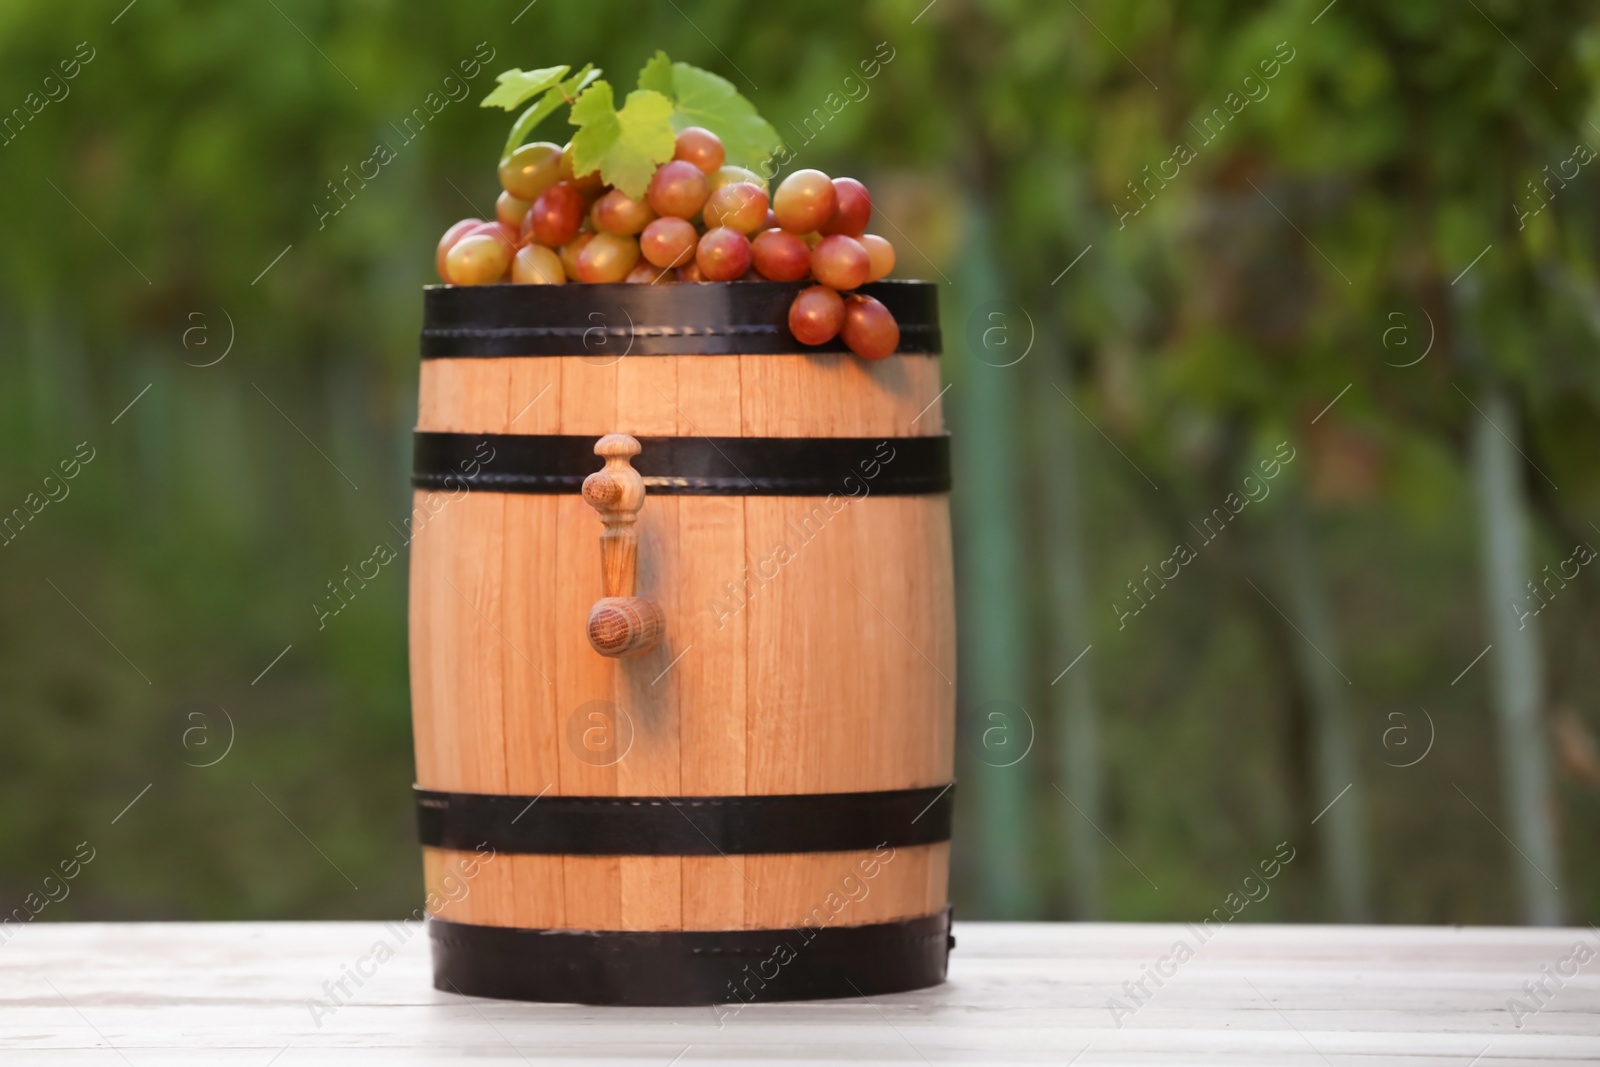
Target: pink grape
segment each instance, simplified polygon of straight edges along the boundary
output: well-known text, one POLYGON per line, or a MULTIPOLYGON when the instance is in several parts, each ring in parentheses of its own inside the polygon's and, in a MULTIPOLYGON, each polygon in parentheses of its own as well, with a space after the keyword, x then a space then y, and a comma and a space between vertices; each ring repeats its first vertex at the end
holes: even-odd
POLYGON ((710 192, 706 175, 690 161, 672 160, 658 168, 649 185, 647 196, 650 206, 658 215, 689 219, 700 213, 710 192))
POLYGON ((749 268, 751 261, 750 243, 745 235, 727 227, 717 227, 709 230, 699 239, 695 261, 706 281, 730 281, 740 278, 749 268))
POLYGON ((823 237, 811 252, 810 261, 812 273, 819 282, 836 290, 853 290, 866 282, 870 269, 870 258, 865 248, 854 238, 842 235, 823 237))
POLYGON ((532 205, 531 201, 518 198, 507 192, 502 192, 496 200, 496 213, 498 221, 514 229, 520 229, 532 205))
POLYGON ((749 169, 732 165, 724 165, 716 170, 709 178, 709 182, 712 192, 726 185, 741 182, 747 182, 757 186, 766 192, 769 184, 762 176, 749 169))
POLYGON ((441 238, 436 251, 436 269, 442 281, 450 282, 446 269, 446 258, 451 248, 468 232, 478 226, 483 224, 483 220, 472 218, 459 221, 451 226, 441 238))
POLYGON ((781 183, 772 199, 772 206, 780 227, 793 233, 804 234, 818 229, 832 218, 837 205, 837 195, 833 184, 823 172, 811 168, 792 173, 781 183))
POLYGON ((495 237, 485 234, 473 234, 461 238, 450 251, 445 259, 450 282, 459 285, 476 285, 496 282, 504 276, 511 260, 510 248, 495 237))
POLYGON ((537 142, 520 146, 499 168, 499 176, 503 189, 517 198, 531 202, 561 177, 562 149, 550 142, 537 142))
POLYGON ((508 258, 514 252, 520 243, 520 236, 517 230, 500 222, 485 222, 479 224, 466 232, 462 237, 484 235, 490 236, 504 243, 507 249, 508 258))
POLYGON ((528 220, 532 235, 539 243, 552 248, 564 246, 575 238, 581 227, 585 209, 582 195, 572 183, 563 181, 550 186, 534 203, 528 214, 528 220))
POLYGON ((631 236, 608 233, 598 233, 578 254, 576 260, 580 281, 592 283, 622 282, 640 259, 638 242, 631 236))
POLYGON ((715 190, 705 202, 703 217, 708 230, 723 226, 745 235, 756 232, 764 221, 768 211, 768 199, 766 193, 756 184, 745 182, 727 184, 715 190))
POLYGON ((882 236, 868 234, 857 238, 868 253, 870 266, 867 278, 868 283, 877 281, 885 277, 893 270, 896 260, 896 253, 891 243, 882 236))
POLYGON ((674 159, 689 162, 709 177, 722 167, 725 160, 725 148, 719 137, 710 131, 700 127, 687 127, 676 135, 674 159))
POLYGON ((788 316, 789 329, 796 339, 807 345, 820 345, 832 339, 839 333, 845 317, 844 304, 837 292, 825 286, 814 285, 797 294, 791 304, 788 316))
POLYGON ((899 344, 899 327, 892 314, 882 303, 871 297, 857 294, 845 301, 843 322, 840 331, 847 346, 860 357, 870 360, 882 359, 893 353, 899 344))
POLYGON ((871 215, 872 205, 870 194, 862 183, 852 178, 840 178, 832 180, 836 196, 836 207, 832 217, 818 229, 824 235, 840 234, 858 237, 864 232, 871 215))
POLYGON ((644 284, 651 284, 662 278, 664 271, 641 259, 633 268, 623 280, 625 283, 644 284))
POLYGON ((648 203, 642 200, 633 200, 620 190, 612 189, 597 200, 590 212, 591 219, 596 229, 615 235, 631 236, 639 233, 657 216, 648 203))
POLYGON ((587 246, 597 235, 591 231, 580 232, 572 241, 562 247, 559 254, 564 270, 569 281, 579 281, 578 262, 578 257, 587 246))
POLYGON ((804 279, 810 272, 810 251, 801 238, 780 229, 774 228, 763 231, 752 241, 752 256, 755 269, 764 277, 771 280, 788 282, 804 279))
POLYGON ((522 284, 564 284, 566 280, 564 268, 557 253, 549 248, 538 244, 530 244, 519 249, 513 258, 511 268, 512 282, 522 284))
POLYGON ((699 235, 693 224, 682 218, 666 216, 652 221, 645 229, 639 238, 641 251, 645 259, 658 268, 680 266, 694 261, 699 235))

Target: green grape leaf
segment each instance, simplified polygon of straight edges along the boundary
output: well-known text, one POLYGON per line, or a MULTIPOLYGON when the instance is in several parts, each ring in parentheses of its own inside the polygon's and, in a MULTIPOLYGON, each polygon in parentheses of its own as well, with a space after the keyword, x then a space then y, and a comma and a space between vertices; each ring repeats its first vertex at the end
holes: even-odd
POLYGON ((671 159, 675 149, 672 101, 654 90, 636 90, 629 94, 622 110, 615 110, 612 86, 601 80, 590 87, 573 105, 570 120, 579 129, 572 139, 574 174, 583 175, 599 169, 604 180, 635 200, 644 195, 657 165, 671 159))
POLYGON ((513 110, 527 100, 555 86, 569 72, 570 66, 562 65, 525 72, 517 68, 503 72, 497 76, 498 86, 480 102, 480 107, 500 107, 508 111, 513 110))
POLYGON ((502 157, 502 162, 526 141, 536 127, 564 103, 574 99, 593 82, 600 77, 600 72, 589 63, 575 75, 560 85, 551 88, 522 114, 513 126, 507 141, 502 157))
POLYGON ((673 83, 676 109, 671 120, 678 131, 690 126, 700 126, 716 134, 724 143, 727 164, 756 169, 783 143, 780 135, 756 110, 753 104, 740 94, 731 82, 715 74, 682 62, 673 64, 673 83))
POLYGON ((567 98, 574 100, 587 88, 601 77, 602 71, 591 64, 586 65, 575 75, 561 85, 560 90, 567 98))
POLYGON ((641 90, 652 90, 660 93, 670 99, 675 99, 672 62, 664 51, 658 50, 639 72, 637 88, 641 90))
POLYGON ((614 93, 608 82, 601 80, 592 85, 573 104, 569 119, 570 123, 580 128, 572 139, 574 173, 580 176, 590 173, 600 166, 605 152, 612 146, 620 135, 620 127, 614 107, 614 93))

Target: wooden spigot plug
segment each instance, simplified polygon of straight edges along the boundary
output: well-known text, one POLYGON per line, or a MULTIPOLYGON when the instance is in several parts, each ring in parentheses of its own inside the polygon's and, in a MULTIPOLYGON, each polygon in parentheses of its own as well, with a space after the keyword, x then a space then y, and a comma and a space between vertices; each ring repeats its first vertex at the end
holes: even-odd
POLYGON ((599 438, 593 453, 605 459, 605 467, 587 476, 582 487, 583 498, 599 512, 605 528, 600 538, 604 597, 594 603, 587 620, 587 638, 595 651, 607 657, 624 658, 644 655, 656 646, 662 635, 664 620, 658 605, 635 595, 638 546, 637 517, 646 497, 643 478, 629 463, 642 449, 637 440, 628 434, 612 433, 599 438))

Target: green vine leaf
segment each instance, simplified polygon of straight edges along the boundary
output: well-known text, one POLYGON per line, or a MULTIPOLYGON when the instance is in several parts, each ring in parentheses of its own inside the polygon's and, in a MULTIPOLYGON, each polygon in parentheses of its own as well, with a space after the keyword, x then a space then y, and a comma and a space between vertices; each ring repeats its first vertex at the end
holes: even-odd
POLYGON ((579 129, 573 138, 574 170, 581 175, 599 170, 604 180, 635 198, 643 195, 656 165, 672 159, 676 132, 693 125, 707 128, 722 140, 729 164, 759 169, 783 143, 779 134, 726 78, 685 63, 675 63, 660 49, 639 70, 637 89, 629 94, 621 110, 616 110, 613 90, 591 63, 563 82, 569 68, 565 65, 529 71, 512 69, 497 76, 498 85, 480 105, 511 110, 533 99, 513 125, 502 156, 502 161, 529 139, 535 128, 564 104, 572 104, 570 122, 579 129))
POLYGON ((500 73, 497 77, 498 86, 480 102, 480 107, 500 107, 510 112, 527 100, 555 86, 569 72, 570 66, 562 65, 525 72, 517 68, 500 73))
POLYGON ((570 121, 579 128, 572 140, 574 173, 581 176, 599 169, 602 179, 635 200, 643 196, 657 165, 671 159, 675 149, 672 100, 655 90, 635 90, 629 94, 622 110, 614 110, 614 96, 610 84, 600 80, 587 89, 572 106, 570 121))
MULTIPOLYGON (((676 106, 672 121, 676 130, 698 125, 716 134, 724 143, 727 163, 757 170, 782 144, 781 136, 757 111, 752 103, 740 94, 731 82, 715 74, 679 61, 672 65, 673 98, 676 106)), ((646 68, 647 72, 660 60, 665 60, 664 53, 659 53, 646 68)))
POLYGON ((502 155, 502 162, 506 159, 531 136, 533 130, 563 104, 574 101, 585 89, 599 78, 601 72, 588 63, 576 75, 564 82, 547 90, 544 95, 526 110, 513 125, 502 155))
POLYGON ((650 90, 658 92, 670 99, 675 99, 672 62, 664 51, 658 50, 639 72, 637 88, 641 90, 650 90))

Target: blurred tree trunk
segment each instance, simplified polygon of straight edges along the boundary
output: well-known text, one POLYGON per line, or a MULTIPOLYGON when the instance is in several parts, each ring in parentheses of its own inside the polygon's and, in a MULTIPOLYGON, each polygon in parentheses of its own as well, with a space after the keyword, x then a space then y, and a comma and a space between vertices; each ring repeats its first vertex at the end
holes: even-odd
POLYGON ((1060 802, 1062 823, 1067 830, 1069 916, 1080 921, 1102 916, 1100 851, 1102 817, 1098 715, 1094 694, 1092 657, 1085 654, 1091 642, 1077 451, 1072 411, 1063 404, 1057 389, 1071 390, 1072 353, 1065 344, 1048 337, 1032 362, 1030 381, 1039 446, 1036 473, 1043 514, 1044 558, 1054 637, 1048 670, 1067 670, 1050 684, 1050 710, 1058 741, 1057 766, 1065 776, 1061 787, 1071 802, 1060 802), (1062 356, 1055 365, 1048 361, 1058 348, 1062 356))
POLYGON ((1493 682, 1491 698, 1499 726, 1503 782, 1509 810, 1511 842, 1523 854, 1512 861, 1518 876, 1524 921, 1536 925, 1559 925, 1562 917, 1562 898, 1554 880, 1560 873, 1553 821, 1553 800, 1543 726, 1542 652, 1536 617, 1529 615, 1519 621, 1515 606, 1528 603, 1529 545, 1520 460, 1515 442, 1520 433, 1516 413, 1500 386, 1490 385, 1483 391, 1471 420, 1471 456, 1482 537, 1482 565, 1489 634, 1496 653, 1489 662, 1493 682))
MULTIPOLYGON (((965 784, 974 794, 977 819, 978 880, 985 919, 1035 918, 1037 895, 1030 859, 1034 838, 1028 781, 1033 760, 1000 767, 1032 741, 1032 721, 985 721, 972 715, 990 701, 1005 700, 1023 708, 1032 682, 1029 659, 1031 640, 1023 619, 1023 486, 1018 425, 1020 367, 991 365, 971 338, 984 335, 989 313, 1000 306, 1007 287, 1000 273, 985 198, 969 192, 964 207, 965 238, 957 276, 944 294, 952 304, 945 344, 960 363, 949 398, 958 420, 952 437, 957 474, 952 499, 959 535, 956 542, 963 643, 962 695, 969 714, 964 733, 970 747, 965 784)), ((1016 335, 1023 325, 1002 320, 995 325, 1016 335)))
POLYGON ((1321 816, 1316 819, 1325 866, 1324 873, 1336 914, 1342 921, 1359 922, 1369 919, 1369 875, 1364 793, 1347 699, 1350 684, 1335 666, 1340 658, 1336 627, 1311 535, 1309 519, 1302 496, 1291 489, 1276 521, 1276 534, 1282 582, 1288 593, 1287 614, 1306 640, 1290 642, 1310 714, 1314 796, 1321 816))

